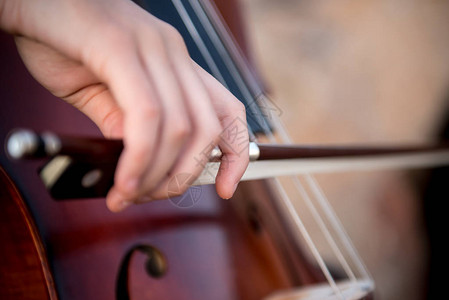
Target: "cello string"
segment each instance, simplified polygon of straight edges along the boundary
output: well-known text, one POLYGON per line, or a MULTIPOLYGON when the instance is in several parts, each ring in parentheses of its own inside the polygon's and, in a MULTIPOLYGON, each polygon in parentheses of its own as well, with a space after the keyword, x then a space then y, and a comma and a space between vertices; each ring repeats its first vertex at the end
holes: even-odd
MULTIPOLYGON (((215 44, 217 49, 221 49, 223 54, 226 58, 227 66, 232 66, 232 72, 235 74, 233 78, 240 78, 242 84, 240 84, 241 88, 248 89, 248 85, 246 84, 241 76, 241 66, 239 71, 235 65, 235 57, 242 58, 237 61, 243 62, 244 60, 241 52, 233 42, 231 37, 227 34, 227 30, 223 30, 224 23, 218 22, 218 26, 216 25, 216 30, 212 30, 211 26, 207 26, 209 34, 213 36, 212 40, 215 44), (221 40, 216 32, 222 32, 221 40), (229 53, 229 50, 235 55, 232 59, 229 53)), ((328 281, 337 295, 342 298, 341 292, 330 273, 321 255, 318 251, 309 234, 287 195, 281 186, 279 181, 277 181, 277 189, 282 191, 284 205, 305 239, 308 246, 320 266, 328 281)), ((304 188, 301 188, 302 195, 308 199, 308 206, 313 213, 317 223, 321 225, 320 228, 331 246, 333 250, 349 277, 353 282, 356 280, 354 274, 338 248, 329 231, 325 226, 314 205, 306 193, 304 188)), ((196 10, 197 15, 201 15, 203 21, 211 22, 203 9, 199 10, 197 5, 196 10)), ((264 127, 265 134, 272 142, 276 140, 269 127, 264 127)), ((260 91, 257 101, 264 96, 260 91)), ((253 87, 258 86, 256 82, 253 82, 253 87)), ((220 20, 218 16, 211 20, 220 20)), ((209 8, 211 14, 216 12, 209 8)), ((300 186, 302 185, 297 181, 297 187, 300 186)), ((199 6, 199 1, 195 3, 199 6)), ((280 131, 285 135, 285 131, 280 131)), ((284 139, 288 139, 287 134, 284 139)), ((190 4, 193 1, 189 0, 190 4)), ((249 78, 253 78, 251 75, 249 78)))
MULTIPOLYGON (((230 32, 222 18, 217 12, 218 10, 213 6, 211 1, 197 0, 197 3, 202 7, 203 13, 199 13, 207 18, 207 22, 211 23, 214 22, 213 30, 211 32, 214 37, 213 39, 217 40, 217 44, 221 44, 220 53, 231 58, 231 63, 240 66, 250 66, 240 47, 235 46, 238 44, 235 40, 229 33, 230 32)), ((258 92, 255 94, 263 94, 263 89, 260 84, 255 78, 254 73, 248 69, 250 68, 239 68, 239 75, 243 76, 244 78, 245 85, 250 86, 249 90, 258 92)), ((213 28, 208 26, 208 30, 213 28)))
POLYGON ((329 210, 330 205, 327 198, 319 185, 316 180, 312 175, 308 174, 304 176, 308 182, 312 190, 319 202, 324 212, 327 214, 328 218, 333 224, 334 228, 340 228, 342 229, 337 231, 337 234, 343 235, 339 237, 347 251, 351 253, 353 258, 355 258, 354 262, 359 271, 364 278, 372 281, 372 277, 368 271, 368 270, 358 254, 356 249, 347 235, 340 221, 332 209, 329 210))
POLYGON ((301 233, 308 246, 324 275, 327 281, 336 295, 341 299, 346 299, 343 295, 341 290, 330 272, 322 256, 319 252, 305 225, 297 213, 295 208, 290 198, 277 177, 274 181, 277 188, 277 190, 281 197, 282 203, 287 210, 290 214, 289 215, 292 220, 295 224, 297 228, 301 233))
MULTIPOLYGON (((236 64, 221 39, 211 22, 215 17, 218 21, 219 16, 216 14, 210 18, 198 0, 188 0, 188 1, 202 25, 215 48, 223 60, 224 64, 232 76, 246 102, 245 108, 250 111, 252 116, 257 116, 260 112, 256 110, 256 106, 252 105, 255 99, 252 95, 250 90, 247 86, 245 81, 240 73, 236 64)), ((268 122, 263 118, 258 118, 260 124, 264 131, 264 132, 271 131, 268 122)), ((209 6, 208 9, 209 9, 208 14, 216 11, 209 6)), ((220 77, 223 78, 223 77, 220 73, 220 77)), ((219 73, 221 71, 217 69, 219 73)), ((234 43, 231 43, 232 46, 234 43)))
MULTIPOLYGON (((335 231, 339 240, 348 254, 351 259, 351 261, 355 266, 360 274, 361 278, 365 279, 367 285, 367 289, 373 290, 375 284, 363 261, 360 257, 357 251, 346 232, 344 228, 321 188, 314 178, 314 176, 310 174, 306 174, 301 176, 305 179, 308 185, 312 191, 314 198, 319 204, 325 215, 327 220, 332 224, 332 227, 335 231)), ((294 176, 298 181, 299 176, 294 176)), ((278 119, 277 122, 283 122, 278 119)), ((283 131, 284 129, 282 126, 281 128, 283 131)))
MULTIPOLYGON (((352 261, 357 268, 359 272, 363 277, 372 281, 371 277, 352 243, 322 190, 314 178, 310 173, 300 176, 305 178, 306 182, 312 191, 313 197, 319 204, 321 208, 332 225, 340 241, 344 246, 352 261)), ((311 198, 300 181, 298 176, 292 176, 292 179, 297 190, 298 190, 312 214, 320 229, 335 255, 345 271, 349 279, 354 282, 356 278, 353 271, 349 265, 328 229, 313 203, 311 198)), ((281 138, 286 144, 291 144, 291 140, 282 123, 282 120, 274 116, 276 130, 280 133, 281 138)), ((261 101, 268 102, 266 98, 262 95, 261 101)))
MULTIPOLYGON (((352 282, 356 282, 357 280, 352 269, 351 268, 342 253, 324 222, 318 211, 313 203, 311 198, 305 189, 303 184, 300 182, 298 177, 294 176, 293 180, 296 187, 302 196, 309 210, 312 214, 315 220, 318 224, 318 226, 324 235, 326 240, 330 246, 334 253, 337 259, 340 263, 343 269, 348 277, 352 282)), ((306 176, 310 174, 306 174, 306 176)))
MULTIPOLYGON (((287 196, 285 192, 281 188, 283 196, 282 199, 287 210, 302 234, 326 277, 328 281, 337 295, 342 298, 341 292, 337 286, 326 265, 321 255, 317 250, 317 249, 304 225, 300 219, 291 201, 287 196)), ((197 5, 193 5, 191 0, 189 0, 197 15, 201 15, 200 20, 203 26, 209 29, 208 32, 209 36, 217 49, 222 49, 221 53, 225 56, 227 62, 226 66, 228 67, 232 66, 231 72, 235 74, 234 78, 239 78, 241 82, 240 88, 248 92, 243 94, 247 95, 250 94, 248 86, 244 81, 239 71, 234 64, 235 62, 230 56, 224 44, 218 35, 216 30, 211 30, 211 24, 204 24, 205 21, 210 22, 209 18, 203 8, 196 2, 197 5)), ((330 242, 331 246, 344 267, 347 273, 354 278, 353 272, 350 270, 349 266, 342 256, 341 253, 333 240, 330 233, 325 226, 321 226, 321 229, 330 242)), ((277 142, 269 126, 265 123, 263 127, 266 135, 273 142, 277 142)), ((316 214, 313 214, 319 224, 324 224, 320 216, 316 214)), ((231 39, 226 30, 221 30, 227 38, 228 40, 231 39)), ((234 49, 237 48, 234 42, 227 45, 234 49)), ((241 51, 235 50, 237 57, 241 56, 241 51)), ((225 25, 217 21, 219 28, 225 25)), ((311 206, 314 207, 313 203, 309 201, 311 206)), ((279 180, 277 185, 280 185, 279 180)), ((316 213, 316 208, 313 209, 316 213)), ((213 19, 216 21, 219 19, 213 19)))
POLYGON ((174 6, 181 18, 188 31, 198 48, 201 54, 205 60, 208 66, 216 79, 229 90, 228 86, 213 58, 209 52, 201 36, 195 27, 187 11, 181 1, 182 0, 171 0, 174 6))
MULTIPOLYGON (((221 53, 225 56, 228 63, 227 66, 232 66, 234 75, 235 74, 243 81, 241 74, 234 65, 236 58, 241 62, 240 66, 244 65, 247 66, 246 61, 243 57, 242 53, 230 36, 223 27, 226 25, 217 22, 215 30, 213 30, 210 26, 206 26, 212 39, 218 47, 215 47, 222 50, 221 53), (216 32, 217 32, 223 34, 219 38, 216 32), (228 46, 227 50, 222 46, 228 46), (233 54, 232 59, 230 54, 233 54)), ((332 237, 329 231, 326 227, 315 206, 311 201, 310 198, 302 185, 295 176, 296 187, 300 190, 303 197, 307 199, 308 205, 323 232, 345 270, 349 277, 353 280, 355 279, 354 273, 350 268, 332 237)), ((280 131, 284 141, 289 141, 289 137, 285 130, 280 131)), ((270 130, 265 130, 265 132, 272 142, 274 138, 270 130)), ((200 17, 202 19, 207 18, 206 13, 199 13, 198 8, 196 12, 200 17)), ((218 15, 214 15, 211 20, 220 20, 218 15)), ((265 96, 260 92, 259 96, 256 97, 260 100, 265 96)), ((215 14, 215 10, 209 8, 210 15, 215 14)), ((253 81, 252 87, 258 86, 257 82, 253 81)), ((203 6, 212 5, 207 2, 203 2, 203 6)), ((241 72, 245 74, 249 72, 248 68, 243 68, 246 72, 241 72)), ((244 83, 244 87, 246 90, 248 85, 244 83)), ((252 79, 254 76, 245 76, 252 79)), ((188 1, 193 5, 192 0, 188 1)), ((198 5, 199 5, 199 2, 194 2, 198 5)), ((241 67, 239 71, 243 71, 241 67)))
MULTIPOLYGON (((335 241, 332 235, 318 211, 310 196, 300 181, 298 176, 290 176, 291 180, 292 180, 297 191, 298 191, 316 223, 343 269, 346 274, 351 281, 351 282, 355 283, 357 279, 353 271, 335 241)), ((284 195, 283 200, 284 204, 296 222, 301 221, 298 224, 299 229, 304 237, 309 248, 312 252, 331 286, 332 286, 337 295, 342 296, 341 291, 336 285, 334 280, 324 262, 323 257, 319 253, 315 244, 312 240, 309 234, 299 216, 290 199, 286 198, 286 194, 279 181, 277 182, 279 186, 278 189, 282 190, 284 195)), ((290 138, 284 127, 280 124, 275 124, 276 129, 280 132, 284 143, 291 143, 290 138)), ((269 138, 270 142, 276 142, 276 139, 270 130, 266 134, 269 138)), ((329 203, 327 209, 328 210, 332 211, 329 203)), ((277 121, 277 117, 273 119, 277 121)))
MULTIPOLYGON (((210 53, 203 39, 195 27, 189 14, 181 0, 171 0, 171 1, 182 20, 188 31, 206 62, 211 71, 213 76, 224 86, 229 90, 230 90, 228 85, 221 72, 210 53)), ((198 9, 198 6, 195 6, 191 5, 200 21, 205 29, 207 30, 203 22, 205 21, 204 17, 201 19, 195 8, 198 9)), ((250 139, 253 141, 257 141, 254 135, 250 130, 250 139)), ((251 99, 251 95, 244 94, 246 100, 251 99)), ((208 35, 210 35, 210 31, 208 31, 208 35)), ((216 47, 216 44, 213 45, 216 47)), ((229 61, 226 62, 229 63, 229 61)), ((229 64, 232 65, 232 63, 229 64)), ((235 76, 235 74, 232 75, 235 76)))
MULTIPOLYGON (((346 251, 349 255, 353 264, 357 267, 360 274, 367 279, 372 280, 366 268, 342 225, 324 193, 314 178, 311 174, 305 174, 301 176, 293 176, 297 188, 302 190, 304 189, 302 184, 299 180, 300 177, 305 179, 313 194, 315 201, 319 203, 322 211, 324 211, 327 220, 329 220, 332 225, 332 227, 335 231, 339 240, 344 246, 346 251)), ((285 133, 282 135, 288 137, 286 143, 291 145, 291 140, 286 132, 281 120, 277 118, 275 120, 275 129, 285 133)), ((331 246, 334 251, 340 252, 338 245, 334 247, 331 246)), ((339 263, 347 264, 346 259, 345 259, 339 263)), ((339 255, 336 254, 338 259, 339 255)), ((352 269, 350 273, 353 273, 352 269)))
MULTIPOLYGON (((323 272, 328 282, 331 286, 334 292, 340 299, 344 299, 344 298, 339 288, 336 284, 322 257, 301 220, 300 219, 291 201, 288 197, 283 189, 281 189, 283 196, 283 202, 289 213, 290 218, 292 218, 297 227, 305 239, 312 253, 323 272)), ((242 81, 239 85, 245 98, 249 98, 251 95, 248 88, 244 83, 244 81, 236 67, 229 70, 229 66, 234 66, 234 61, 226 59, 228 63, 227 66, 229 71, 234 74, 242 81)), ((209 21, 205 11, 201 7, 201 6, 191 4, 201 23, 208 21, 208 24, 201 24, 206 28, 213 26, 209 21), (199 17, 199 12, 206 15, 200 18, 199 17), (202 11, 197 11, 200 7, 202 11)), ((183 5, 179 0, 172 0, 179 14, 182 11, 184 24, 186 21, 187 16, 188 18, 188 24, 193 25, 187 11, 183 5)), ((267 123, 266 122, 261 125, 263 129, 270 140, 275 142, 276 140, 267 123)), ((215 43, 220 42, 219 45, 214 45, 218 49, 225 48, 217 35, 217 38, 213 38, 211 42, 215 43)), ((202 37, 198 35, 196 30, 193 31, 197 38, 202 39, 202 37)), ((201 45, 205 47, 204 41, 197 42, 197 45, 201 45)), ((252 98, 246 100, 254 101, 254 98, 252 98)), ((213 35, 217 34, 214 30, 213 35)), ((211 31, 209 30, 208 34, 210 35, 211 31)), ((192 0, 188 1, 192 4, 192 0)), ((219 76, 219 78, 223 78, 223 76, 219 76)), ((192 26, 187 26, 188 29, 192 26)))
MULTIPOLYGON (((300 176, 293 176, 298 182, 298 188, 302 186, 298 178, 302 176, 307 183, 311 190, 315 200, 320 206, 325 215, 327 220, 329 220, 332 225, 332 227, 335 231, 339 240, 343 245, 351 260, 358 270, 362 277, 372 282, 372 278, 354 246, 335 212, 332 208, 327 198, 319 185, 313 175, 309 174, 307 174, 300 176)), ((275 128, 285 133, 282 135, 287 137, 286 143, 292 143, 286 132, 281 119, 276 118, 275 128)), ((338 247, 334 249, 340 249, 338 247)))

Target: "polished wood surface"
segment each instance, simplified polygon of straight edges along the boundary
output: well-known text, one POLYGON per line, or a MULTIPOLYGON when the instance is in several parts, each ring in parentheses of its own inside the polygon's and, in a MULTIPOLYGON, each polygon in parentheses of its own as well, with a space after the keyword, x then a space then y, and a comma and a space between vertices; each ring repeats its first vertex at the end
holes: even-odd
POLYGON ((8 300, 16 299, 29 300, 46 299, 57 300, 53 280, 47 260, 47 256, 39 235, 29 211, 20 194, 10 179, 2 168, 0 168, 0 242, 2 246, 0 248, 0 291, 1 299, 8 300))

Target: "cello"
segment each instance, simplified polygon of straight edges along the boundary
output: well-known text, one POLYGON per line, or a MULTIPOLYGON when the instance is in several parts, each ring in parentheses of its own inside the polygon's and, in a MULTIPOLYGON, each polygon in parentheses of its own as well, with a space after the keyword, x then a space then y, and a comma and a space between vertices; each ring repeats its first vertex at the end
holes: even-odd
MULTIPOLYGON (((274 292, 322 281, 323 275, 306 260, 299 250, 297 233, 275 198, 284 197, 273 189, 279 182, 249 182, 242 185, 232 203, 220 201, 209 187, 200 187, 200 195, 191 208, 182 210, 172 204, 177 201, 152 203, 144 208, 133 208, 119 215, 113 215, 107 212, 102 202, 94 199, 84 200, 53 200, 48 197, 37 172, 42 163, 11 163, 2 152, 2 163, 26 200, 26 207, 22 202, 18 213, 27 216, 25 224, 29 228, 36 255, 41 264, 46 293, 50 299, 113 299, 115 294, 116 299, 194 299, 261 299, 269 296, 280 299, 274 292)), ((246 104, 253 136, 265 135, 272 139, 270 124, 262 117, 265 113, 260 109, 266 101, 255 80, 248 80, 249 74, 235 48, 218 47, 213 55, 207 46, 219 42, 228 46, 232 44, 219 25, 208 27, 189 26, 194 16, 199 23, 217 21, 206 1, 172 1, 170 5, 176 10, 178 28, 200 56, 197 61, 225 83, 232 79, 228 87, 242 99, 251 98, 246 104), (202 34, 213 36, 206 42, 194 39, 202 34), (219 64, 228 68, 224 76, 219 64), (211 34, 210 28, 217 30, 218 35, 211 34)), ((64 130, 66 134, 87 135, 98 134, 92 124, 61 104, 61 112, 47 119, 36 117, 41 109, 31 104, 25 107, 34 112, 33 120, 24 120, 26 113, 1 128, 30 127, 40 131, 51 129, 63 130, 56 124, 58 119, 76 126, 64 130)), ((29 99, 31 90, 34 97, 47 99, 52 107, 56 102, 38 87, 29 77, 22 81, 23 86, 12 89, 14 82, 5 82, 5 98, 14 99, 17 112, 29 99)), ((367 281, 358 288, 345 291, 356 295, 351 297, 361 298, 373 289, 367 274, 362 274, 367 281)), ((4 174, 3 181, 17 203, 19 195, 4 174)), ((330 289, 319 289, 314 291, 297 292, 295 298, 318 292, 327 295, 330 289)), ((151 5, 152 13, 162 18, 168 15, 164 8, 159 16, 157 5, 151 5)), ((3 110, 3 120, 14 111, 8 109, 3 110)), ((7 68, 7 72, 21 72, 14 68, 7 68)), ((306 177, 311 186, 315 186, 311 177, 306 177)), ((3 139, 9 130, 1 133, 3 139)), ((13 80, 18 78, 5 73, 13 80)), ((313 192, 319 196, 319 190, 313 192)))
MULTIPOLYGON (((259 299, 271 291, 289 287, 291 279, 284 266, 297 262, 285 262, 272 240, 258 223, 253 201, 256 194, 241 202, 242 207, 238 209, 218 199, 211 187, 202 188, 197 204, 190 209, 181 209, 170 202, 156 202, 149 206, 133 208, 122 214, 114 215, 109 212, 101 199, 55 201, 48 195, 38 175, 39 162, 24 164, 10 161, 2 151, 1 164, 16 184, 16 189, 2 170, 2 204, 9 209, 3 209, 2 244, 11 246, 2 250, 2 299, 11 299, 203 299, 207 298, 224 299, 259 299), (17 241, 18 237, 24 238, 23 243, 17 241)), ((64 133, 98 137, 99 132, 87 118, 48 94, 28 75, 21 63, 10 40, 3 34, 2 39, 3 62, 2 91, 5 99, 13 99, 2 110, 2 141, 6 138, 7 132, 13 127, 27 127, 39 130, 57 130, 64 133), (11 120, 12 112, 16 117, 11 120)), ((278 228, 277 240, 286 239, 278 228)), ((270 225, 276 217, 267 216, 270 225)), ((283 252, 294 252, 286 248, 283 252)))

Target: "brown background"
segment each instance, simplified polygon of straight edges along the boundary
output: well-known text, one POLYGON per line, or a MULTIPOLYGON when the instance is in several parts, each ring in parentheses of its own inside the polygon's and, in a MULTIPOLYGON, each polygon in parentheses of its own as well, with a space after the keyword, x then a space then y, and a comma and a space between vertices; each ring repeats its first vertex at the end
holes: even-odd
MULTIPOLYGON (((253 54, 274 99, 282 111, 282 118, 296 143, 396 143, 425 142, 433 139, 447 108, 446 97, 449 91, 449 1, 361 0, 322 1, 278 0, 243 0, 253 54)), ((334 175, 321 175, 317 177, 361 254, 376 282, 378 296, 385 300, 396 299, 418 299, 424 285, 426 250, 422 224, 420 199, 414 182, 409 180, 409 173, 388 171, 384 172, 350 173, 334 175)))

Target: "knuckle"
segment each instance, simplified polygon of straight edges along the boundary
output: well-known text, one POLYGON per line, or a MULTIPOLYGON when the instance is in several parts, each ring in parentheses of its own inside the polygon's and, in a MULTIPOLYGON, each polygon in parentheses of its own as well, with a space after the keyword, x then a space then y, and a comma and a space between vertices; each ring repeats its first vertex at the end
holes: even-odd
POLYGON ((161 107, 159 104, 155 103, 144 102, 145 104, 140 105, 138 109, 138 111, 141 117, 145 120, 149 120, 149 119, 153 120, 157 120, 160 116, 161 112, 161 107))
POLYGON ((157 54, 162 55, 164 54, 166 50, 166 46, 164 40, 164 38, 159 31, 150 30, 146 35, 147 37, 151 42, 151 46, 149 49, 153 54, 155 53, 159 53, 157 54))
POLYGON ((185 55, 188 54, 188 51, 183 38, 176 28, 169 24, 163 24, 163 25, 160 31, 163 40, 168 48, 176 53, 181 55, 185 55))
POLYGON ((173 137, 175 139, 185 140, 192 132, 192 128, 190 124, 187 120, 179 120, 179 119, 175 121, 174 124, 172 131, 173 137))
POLYGON ((229 103, 231 111, 237 114, 243 113, 244 114, 246 113, 246 109, 244 104, 241 102, 237 100, 236 100, 229 103))
POLYGON ((182 36, 176 28, 169 24, 165 23, 162 28, 162 32, 165 37, 172 42, 184 44, 184 40, 182 36))
POLYGON ((123 114, 121 110, 119 109, 115 109, 104 116, 99 126, 103 133, 107 138, 120 137, 122 131, 123 123, 123 114))
POLYGON ((97 75, 107 77, 111 70, 116 65, 112 62, 117 62, 126 57, 135 55, 135 43, 134 39, 127 31, 116 24, 107 24, 101 27, 101 32, 90 35, 81 51, 81 60, 87 65, 91 66, 97 75), (115 50, 112 53, 111 48, 115 50), (98 37, 93 39, 92 36, 98 37), (114 57, 111 56, 114 52, 114 57))
POLYGON ((215 137, 215 138, 221 135, 222 133, 222 127, 218 121, 216 122, 214 123, 216 124, 212 124, 209 129, 213 137, 215 137))
POLYGON ((105 47, 114 47, 111 49, 124 48, 130 45, 133 41, 133 37, 123 27, 116 24, 107 24, 102 31, 102 35, 105 47))
POLYGON ((217 123, 209 125, 207 130, 205 134, 205 138, 206 138, 208 142, 215 141, 213 142, 217 142, 219 138, 222 133, 222 129, 218 122, 217 123))
POLYGON ((132 148, 132 159, 136 162, 143 162, 147 161, 149 151, 148 147, 142 146, 139 147, 137 146, 132 148))

